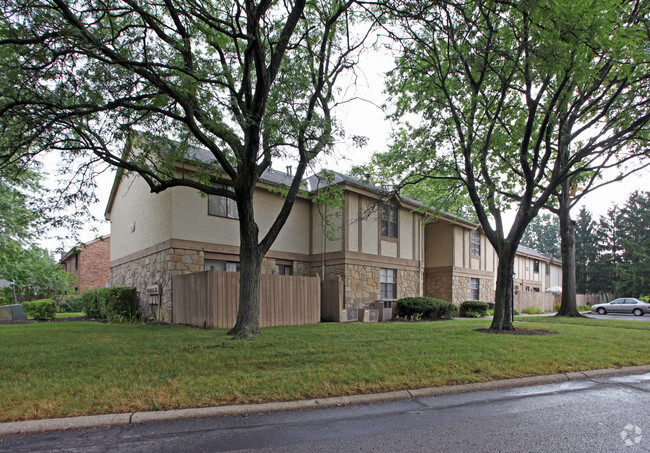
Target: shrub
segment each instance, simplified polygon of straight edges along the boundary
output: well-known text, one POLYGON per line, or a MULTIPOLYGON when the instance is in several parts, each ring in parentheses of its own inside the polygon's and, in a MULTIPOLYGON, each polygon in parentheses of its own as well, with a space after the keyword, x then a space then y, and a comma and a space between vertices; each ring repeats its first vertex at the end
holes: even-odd
POLYGON ((22 306, 25 313, 36 320, 50 320, 54 318, 57 312, 56 305, 54 301, 50 299, 41 299, 28 302, 24 302, 22 306))
POLYGON ((463 317, 473 317, 473 318, 485 316, 489 307, 487 303, 479 301, 466 301, 461 304, 460 309, 460 316, 463 317))
POLYGON ((588 311, 590 310, 590 306, 588 305, 577 306, 578 311, 588 311))
POLYGON ((494 309, 488 309, 486 313, 487 315, 492 316, 494 315, 494 309))
POLYGON ((70 296, 59 304, 58 309, 58 313, 75 313, 83 311, 81 301, 81 296, 70 296))
POLYGON ((528 307, 522 310, 526 314, 541 314, 543 313, 541 309, 536 307, 528 307))
POLYGON ((518 309, 514 308, 513 310, 513 314, 516 315, 520 315, 520 311, 519 313, 518 309))
POLYGON ((81 308, 88 317, 103 319, 109 321, 132 321, 138 318, 138 299, 135 287, 111 287, 85 291, 81 297, 81 308))
POLYGON ((559 312, 560 308, 561 308, 561 304, 555 304, 555 312, 559 312))
POLYGON ((449 319, 457 315, 458 308, 453 303, 438 299, 423 297, 408 297, 398 300, 395 304, 395 315, 399 316, 408 317, 419 314, 426 319, 449 319))
POLYGON ((83 312, 89 317, 94 318, 103 318, 102 313, 100 306, 100 297, 101 291, 104 291, 106 289, 95 289, 93 290, 87 290, 82 294, 80 303, 80 307, 83 312))

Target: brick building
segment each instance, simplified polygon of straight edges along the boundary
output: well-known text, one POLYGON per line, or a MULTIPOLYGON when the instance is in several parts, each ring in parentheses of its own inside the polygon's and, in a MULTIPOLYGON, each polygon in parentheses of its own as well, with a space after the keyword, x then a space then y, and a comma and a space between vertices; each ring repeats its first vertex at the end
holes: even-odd
POLYGON ((75 289, 81 294, 88 289, 92 289, 103 288, 110 284, 110 235, 106 235, 84 244, 80 244, 74 247, 61 258, 60 263, 67 272, 77 277, 75 283, 75 289))

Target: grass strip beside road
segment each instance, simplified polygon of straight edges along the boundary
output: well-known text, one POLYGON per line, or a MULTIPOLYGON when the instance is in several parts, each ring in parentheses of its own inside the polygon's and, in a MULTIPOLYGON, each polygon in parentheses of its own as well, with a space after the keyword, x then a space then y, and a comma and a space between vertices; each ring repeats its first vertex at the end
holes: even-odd
POLYGON ((558 331, 558 335, 533 336, 487 335, 473 330, 489 327, 489 320, 473 320, 409 323, 353 323, 267 328, 260 337, 250 341, 231 341, 224 330, 204 330, 179 326, 104 324, 88 322, 49 323, 0 326, 0 422, 60 417, 306 399, 448 385, 592 369, 650 364, 650 353, 646 347, 634 348, 629 345, 647 343, 647 332, 642 330, 558 323, 516 325, 558 331))
POLYGON ((535 323, 552 324, 575 325, 590 327, 601 327, 631 329, 650 330, 650 322, 644 321, 619 320, 607 319, 582 318, 564 317, 558 317, 550 316, 548 317, 515 317, 516 321, 535 323))

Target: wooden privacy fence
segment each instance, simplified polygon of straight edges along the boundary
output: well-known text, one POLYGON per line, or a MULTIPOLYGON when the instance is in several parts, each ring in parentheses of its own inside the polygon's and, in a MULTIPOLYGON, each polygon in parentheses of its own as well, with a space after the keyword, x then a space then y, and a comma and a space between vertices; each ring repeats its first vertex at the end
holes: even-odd
POLYGON ((341 322, 341 310, 343 309, 344 295, 344 287, 342 279, 338 275, 337 278, 322 281, 321 286, 321 320, 324 321, 341 322))
MULTIPOLYGON (((209 271, 172 277, 172 323, 183 324, 206 328, 231 329, 236 321, 239 296, 239 272, 209 271)), ((309 324, 320 322, 320 280, 316 277, 289 276, 262 274, 260 284, 260 327, 309 324)))
POLYGON ((550 312, 554 311, 556 300, 555 296, 551 293, 546 293, 527 291, 521 291, 515 296, 514 301, 515 308, 521 312, 526 308, 535 307, 540 309, 545 312, 550 312))

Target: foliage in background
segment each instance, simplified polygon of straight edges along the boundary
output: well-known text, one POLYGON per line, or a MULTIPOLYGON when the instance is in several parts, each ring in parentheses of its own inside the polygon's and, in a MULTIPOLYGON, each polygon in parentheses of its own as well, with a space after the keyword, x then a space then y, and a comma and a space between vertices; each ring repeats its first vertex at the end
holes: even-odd
POLYGON ((546 254, 551 254, 555 257, 560 258, 561 254, 560 247, 559 220, 557 216, 547 213, 539 213, 527 226, 521 240, 520 244, 546 254))
POLYGON ((436 178, 449 173, 466 187, 483 230, 499 257, 492 330, 512 330, 511 314, 513 262, 526 225, 555 198, 559 187, 586 174, 599 174, 603 169, 616 168, 647 154, 650 116, 650 56, 647 51, 648 3, 608 1, 521 2, 447 1, 424 6, 419 0, 403 0, 394 4, 395 29, 388 29, 399 49, 396 69, 389 74, 387 90, 397 105, 392 118, 401 124, 394 149, 400 153, 393 162, 408 161, 404 176, 436 178), (503 212, 511 207, 517 211, 509 230, 504 224, 503 212))
POLYGON ((11 160, 30 159, 34 153, 60 151, 62 165, 81 171, 66 194, 73 197, 89 193, 84 169, 98 160, 143 179, 154 194, 179 185, 236 201, 239 215, 241 277, 238 317, 231 334, 243 339, 259 334, 259 285, 262 261, 290 214, 307 167, 343 137, 341 124, 334 120, 333 110, 346 93, 339 89, 339 77, 355 66, 368 30, 360 20, 364 10, 351 1, 304 1, 286 2, 227 0, 150 3, 107 1, 98 2, 5 0, 0 18, 0 73, 8 88, 0 99, 0 127, 11 123, 29 146, 0 149, 11 160), (256 220, 253 193, 264 172, 279 158, 296 164, 281 207, 268 227, 260 228, 256 220), (229 180, 228 188, 212 183, 221 178, 229 180), (192 171, 177 171, 189 162, 192 171))
POLYGON ((26 314, 36 320, 49 320, 54 318, 56 314, 57 310, 56 305, 54 301, 50 299, 42 299, 38 300, 23 302, 22 305, 23 309, 26 314))
MULTIPOLYGON (((15 241, 8 240, 3 242, 0 248, 0 278, 15 281, 16 296, 19 301, 31 300, 37 298, 45 298, 58 300, 75 292, 74 285, 75 277, 66 272, 55 260, 48 251, 33 245, 25 248, 15 241)), ((8 303, 13 303, 13 294, 11 288, 4 288, 2 293, 8 303)))
POLYGON ((591 213, 583 207, 577 218, 576 235, 576 277, 579 293, 607 294, 610 298, 621 297, 636 297, 650 293, 650 227, 650 192, 634 191, 623 206, 612 206, 600 219, 593 219, 591 213))
POLYGON ((57 309, 58 313, 77 313, 82 311, 81 304, 81 296, 69 296, 63 300, 59 303, 57 309))
POLYGON ((389 192, 394 192, 413 199, 430 207, 435 211, 451 214, 472 221, 476 221, 476 215, 465 187, 449 175, 444 173, 445 169, 437 168, 438 174, 436 179, 421 177, 414 175, 401 179, 408 167, 408 161, 402 158, 397 150, 404 146, 409 146, 404 142, 392 145, 393 149, 385 153, 374 153, 368 163, 354 166, 350 171, 350 175, 379 187, 389 192))

